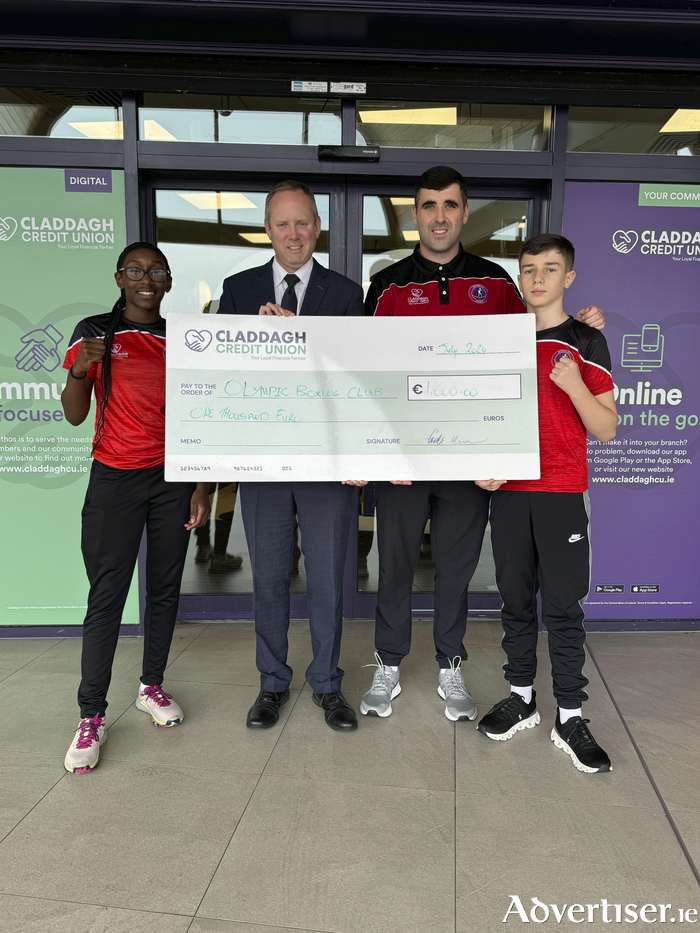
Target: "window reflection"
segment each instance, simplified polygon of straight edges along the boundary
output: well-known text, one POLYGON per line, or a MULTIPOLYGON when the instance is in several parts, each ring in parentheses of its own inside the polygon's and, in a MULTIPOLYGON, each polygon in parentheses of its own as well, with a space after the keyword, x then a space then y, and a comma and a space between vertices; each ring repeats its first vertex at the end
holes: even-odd
MULTIPOLYGON (((529 226, 530 201, 523 199, 484 199, 474 198, 469 201, 469 220, 462 230, 461 243, 467 251, 498 262, 516 282, 518 269, 517 257, 522 244, 531 234, 529 226)), ((418 241, 418 233, 412 222, 413 196, 385 196, 367 195, 363 201, 363 248, 362 265, 363 285, 366 292, 372 278, 377 272, 410 254, 418 241)), ((373 483, 362 489, 358 522, 358 547, 357 590, 362 593, 376 593, 378 584, 378 555, 375 528, 375 504, 373 483)), ((430 520, 426 524, 413 584, 413 594, 429 594, 433 592, 434 568, 431 549, 430 520)), ((487 527, 478 566, 470 584, 470 592, 496 593, 495 573, 490 542, 490 531, 487 527)))
MULTIPOLYGON (((272 258, 273 251, 264 229, 264 204, 267 192, 187 191, 159 190, 156 194, 157 238, 175 271, 172 289, 164 303, 164 311, 184 313, 216 312, 224 278, 234 274, 261 265, 272 258)), ((322 226, 314 257, 321 265, 328 266, 329 195, 315 194, 322 226)))
MULTIPOLYGON (((375 531, 375 508, 374 485, 370 483, 361 490, 358 526, 357 590, 361 593, 376 593, 378 586, 379 560, 377 537, 375 531)), ((412 593, 416 594, 429 595, 434 592, 434 579, 435 569, 432 556, 430 529, 431 524, 429 519, 426 523, 414 576, 412 593)), ((490 535, 490 526, 487 524, 479 561, 469 586, 469 592, 488 593, 497 593, 490 535)))
POLYGON ((489 104, 476 102, 454 103, 357 101, 357 144, 405 148, 514 150, 539 151, 547 149, 549 145, 550 107, 489 104))
MULTIPOLYGON (((173 271, 173 286, 163 305, 164 313, 217 313, 224 278, 261 265, 272 259, 273 251, 264 229, 264 205, 267 191, 197 191, 157 190, 156 195, 157 241, 167 255, 173 271)), ((206 527, 191 536, 181 590, 182 594, 252 594, 252 572, 239 510, 236 505, 237 483, 217 484, 211 495, 212 516, 206 527)), ((329 195, 315 194, 322 227, 314 258, 324 266, 328 266, 329 195)), ((290 575, 290 587, 293 594, 306 593, 305 565, 297 532, 290 575)))
MULTIPOLYGON (((237 502, 238 483, 213 483, 210 498, 212 511, 209 521, 191 535, 181 586, 181 595, 238 595, 253 594, 252 571, 242 519, 237 502)), ((301 537, 297 526, 294 541, 292 564, 290 571, 290 592, 296 596, 306 593, 305 561, 301 550, 301 537)))
POLYGON ((118 93, 107 91, 53 91, 29 88, 0 88, 0 136, 14 136, 21 137, 38 136, 59 138, 122 139, 121 97, 118 93))
POLYGON ((302 145, 339 144, 341 140, 340 100, 323 98, 311 99, 245 97, 229 95, 145 94, 140 112, 140 138, 152 141, 179 141, 274 145, 302 145))
MULTIPOLYGON (((461 243, 467 251, 493 260, 502 265, 515 281, 517 274, 517 258, 520 247, 529 234, 528 229, 529 201, 524 199, 474 199, 469 200, 469 220, 462 230, 461 243)), ((389 197, 365 196, 363 208, 363 288, 367 290, 371 277, 387 266, 410 254, 418 241, 418 233, 412 222, 413 196, 389 197)))
POLYGON ((567 149, 574 152, 609 153, 642 153, 647 154, 689 156, 700 154, 700 110, 693 110, 587 107, 571 107, 569 113, 567 149))

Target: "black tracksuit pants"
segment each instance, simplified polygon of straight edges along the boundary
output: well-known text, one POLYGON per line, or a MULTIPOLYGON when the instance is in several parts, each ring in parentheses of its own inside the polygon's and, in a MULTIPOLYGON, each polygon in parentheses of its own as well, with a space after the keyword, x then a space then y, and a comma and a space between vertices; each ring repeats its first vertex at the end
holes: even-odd
POLYGON ((142 681, 146 685, 158 685, 162 683, 176 619, 182 573, 190 534, 184 527, 190 516, 190 500, 195 487, 189 483, 165 483, 163 466, 122 471, 93 461, 82 517, 82 552, 90 585, 87 613, 84 621, 81 668, 82 677, 78 693, 81 717, 104 715, 122 614, 130 586, 144 528, 147 535, 145 630, 142 681))
POLYGON ((385 665, 397 665, 409 653, 411 641, 411 602, 413 581, 426 522, 430 518, 431 551, 435 568, 434 591, 434 636, 437 662, 445 669, 455 657, 468 658, 463 642, 467 621, 468 586, 478 563, 488 516, 489 493, 466 481, 436 481, 432 482, 415 482, 409 486, 393 485, 387 482, 376 482, 376 511, 379 558, 379 577, 375 631, 375 648, 385 665))
POLYGON ((567 493, 510 491, 506 488, 493 493, 490 512, 491 535, 498 587, 503 601, 502 620, 504 631, 502 646, 508 658, 504 668, 506 680, 516 686, 532 686, 536 674, 538 625, 537 616, 537 590, 541 592, 542 620, 547 629, 555 698, 562 709, 577 709, 588 697, 585 688, 589 682, 583 674, 585 637, 583 603, 588 595, 590 580, 589 493, 567 493))

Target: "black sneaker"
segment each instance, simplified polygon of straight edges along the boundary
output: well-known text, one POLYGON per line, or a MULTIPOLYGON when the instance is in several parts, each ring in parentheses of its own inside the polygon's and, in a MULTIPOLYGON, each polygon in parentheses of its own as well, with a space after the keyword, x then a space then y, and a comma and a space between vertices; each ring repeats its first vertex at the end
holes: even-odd
POLYGON ((490 738, 499 741, 508 740, 521 730, 534 728, 540 721, 540 716, 536 706, 536 693, 533 689, 532 701, 528 705, 519 694, 512 693, 506 698, 498 703, 482 718, 477 727, 478 731, 490 738))
POLYGON ((565 751, 571 758, 576 768, 580 771, 588 773, 607 772, 612 771, 612 766, 608 754, 598 745, 587 726, 590 720, 575 716, 562 725, 558 711, 556 721, 551 733, 551 739, 555 746, 565 751))

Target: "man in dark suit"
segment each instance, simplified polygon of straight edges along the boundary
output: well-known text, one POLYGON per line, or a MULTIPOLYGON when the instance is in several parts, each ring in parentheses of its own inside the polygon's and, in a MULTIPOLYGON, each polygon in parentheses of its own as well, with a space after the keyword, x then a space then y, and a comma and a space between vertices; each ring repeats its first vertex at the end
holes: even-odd
MULTIPOLYGON (((323 709, 328 726, 342 732, 357 728, 357 716, 340 691, 343 672, 338 666, 342 625, 342 582, 349 532, 354 513, 354 491, 351 485, 328 482, 246 483, 240 485, 241 510, 253 571, 257 666, 261 676, 261 690, 247 717, 248 728, 269 728, 278 721, 280 706, 288 701, 292 670, 287 663, 290 594, 289 576, 292 566, 295 524, 298 519, 305 562, 313 659, 306 671, 306 679, 313 691, 313 702, 323 709)), ((364 315, 362 288, 347 278, 321 266, 312 256, 322 227, 312 191, 297 181, 285 181, 272 188, 265 202, 265 228, 274 248, 274 258, 263 266, 237 274, 225 280, 218 313, 288 316, 303 315, 364 315)))

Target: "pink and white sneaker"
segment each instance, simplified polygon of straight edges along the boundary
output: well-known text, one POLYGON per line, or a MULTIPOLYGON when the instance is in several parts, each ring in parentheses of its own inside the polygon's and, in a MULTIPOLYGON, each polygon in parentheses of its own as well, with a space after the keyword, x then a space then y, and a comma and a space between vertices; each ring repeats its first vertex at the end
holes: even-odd
POLYGON ((100 748, 106 741, 107 737, 105 729, 105 716, 96 716, 81 719, 79 727, 65 757, 64 766, 68 772, 79 774, 88 772, 94 769, 99 762, 100 748))
POLYGON ((172 696, 164 691, 160 685, 147 686, 139 695, 135 704, 137 708, 150 714, 156 726, 164 728, 175 726, 181 723, 184 718, 184 713, 178 704, 173 700, 172 696))

